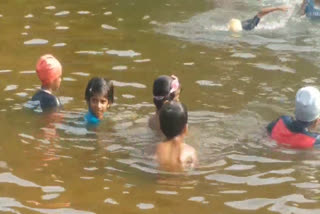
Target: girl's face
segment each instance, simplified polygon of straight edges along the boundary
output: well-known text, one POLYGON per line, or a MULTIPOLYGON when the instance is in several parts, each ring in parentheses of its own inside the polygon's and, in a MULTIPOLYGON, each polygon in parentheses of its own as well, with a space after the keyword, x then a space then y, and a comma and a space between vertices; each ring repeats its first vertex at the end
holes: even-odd
POLYGON ((109 104, 108 99, 101 95, 95 95, 91 97, 89 101, 89 107, 92 112, 98 119, 102 119, 104 114, 107 110, 109 106, 109 104))

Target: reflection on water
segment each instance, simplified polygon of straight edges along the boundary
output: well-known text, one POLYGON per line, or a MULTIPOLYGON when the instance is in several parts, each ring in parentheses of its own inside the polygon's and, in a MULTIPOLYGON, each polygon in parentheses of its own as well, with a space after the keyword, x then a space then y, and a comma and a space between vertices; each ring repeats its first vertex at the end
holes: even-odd
POLYGON ((12 0, 0 7, 0 26, 2 30, 2 52, 0 71, 2 101, 0 105, 1 134, 0 153, 0 212, 13 213, 103 213, 107 210, 112 213, 138 213, 142 212, 159 213, 213 213, 247 213, 252 210, 262 214, 277 213, 319 213, 320 186, 318 169, 320 164, 319 150, 298 151, 280 147, 268 139, 264 129, 267 123, 282 114, 292 114, 294 106, 293 100, 297 89, 306 84, 317 85, 319 78, 319 36, 318 23, 310 22, 305 17, 297 17, 295 13, 300 1, 269 1, 221 0, 203 1, 179 0, 150 2, 146 0, 136 1, 104 1, 54 2, 32 0, 26 4, 12 0), (148 120, 155 110, 152 101, 152 82, 160 74, 176 74, 182 84, 181 100, 189 107, 189 132, 186 142, 197 149, 200 163, 195 170, 182 173, 171 173, 159 171, 153 157, 155 146, 162 139, 147 127, 148 120), (58 94, 65 107, 60 114, 45 116, 24 107, 39 85, 34 68, 36 59, 45 53, 51 53, 57 56, 63 65, 63 80, 58 94), (88 108, 84 100, 84 90, 88 80, 94 76, 102 76, 114 80, 116 101, 99 127, 86 127, 83 118, 88 108), (262 7, 283 3, 290 4, 293 8, 286 14, 276 13, 266 17, 255 31, 234 35, 228 32, 225 24, 233 16, 243 19, 249 18, 262 7))

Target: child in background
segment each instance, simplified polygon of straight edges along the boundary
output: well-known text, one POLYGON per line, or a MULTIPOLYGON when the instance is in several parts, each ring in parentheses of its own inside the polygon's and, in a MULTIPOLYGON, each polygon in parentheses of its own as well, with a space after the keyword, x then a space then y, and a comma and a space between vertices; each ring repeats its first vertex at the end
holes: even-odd
POLYGON ((170 101, 174 100, 179 101, 179 97, 181 89, 181 86, 177 77, 173 75, 169 76, 165 75, 162 75, 157 78, 154 82, 153 87, 153 101, 155 105, 156 109, 156 113, 149 120, 149 127, 152 129, 156 130, 160 130, 159 117, 159 111, 162 106, 166 101, 170 101))
POLYGON ((89 81, 85 91, 85 99, 88 105, 88 112, 85 116, 85 119, 88 124, 97 125, 98 125, 103 118, 104 114, 113 102, 114 98, 114 89, 112 81, 107 80, 107 79, 96 77, 94 77, 89 81))
POLYGON ((282 116, 277 120, 272 122, 267 126, 267 130, 271 137, 279 144, 288 146, 292 148, 307 149, 315 146, 320 147, 320 134, 311 131, 316 129, 320 122, 320 93, 318 89, 312 86, 302 87, 304 88, 299 89, 296 95, 295 114, 295 120, 291 117, 287 116, 282 116))
POLYGON ((252 19, 244 20, 246 21, 241 21, 238 19, 234 19, 234 18, 229 21, 228 28, 231 31, 235 33, 239 32, 243 30, 249 31, 254 29, 259 23, 261 18, 266 15, 272 12, 277 11, 281 11, 285 12, 288 11, 288 6, 282 5, 284 6, 274 7, 265 8, 258 12, 252 19))
POLYGON ((184 169, 192 168, 197 164, 197 159, 196 152, 194 148, 184 143, 184 139, 188 131, 188 115, 187 110, 185 106, 179 102, 172 101, 170 102, 166 102, 162 107, 159 112, 160 127, 166 138, 165 142, 163 142, 157 145, 156 154, 156 158, 162 170, 173 171, 180 171, 184 169))
POLYGON ((32 98, 32 102, 37 105, 35 107, 41 107, 42 112, 48 112, 55 111, 62 107, 62 105, 58 97, 54 96, 52 93, 58 90, 60 86, 62 73, 62 67, 60 63, 54 56, 48 54, 40 57, 37 63, 36 67, 36 71, 39 78, 41 82, 41 89, 37 91, 35 95, 32 98))
POLYGON ((303 2, 300 9, 302 15, 306 15, 309 18, 313 20, 315 19, 319 20, 320 18, 320 0, 303 0, 303 2))

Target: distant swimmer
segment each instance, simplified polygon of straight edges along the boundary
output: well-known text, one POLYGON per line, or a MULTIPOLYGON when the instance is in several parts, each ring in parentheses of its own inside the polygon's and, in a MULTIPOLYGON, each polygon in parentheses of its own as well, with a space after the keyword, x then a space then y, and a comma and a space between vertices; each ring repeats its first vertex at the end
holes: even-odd
POLYGON ((308 18, 313 19, 320 19, 320 0, 304 0, 301 7, 302 15, 306 15, 308 18))
POLYGON ((233 32, 239 32, 243 30, 249 31, 254 29, 259 23, 261 18, 266 15, 272 12, 279 11, 287 12, 289 8, 288 6, 284 5, 276 7, 271 7, 265 8, 263 9, 259 12, 252 18, 244 21, 240 21, 239 19, 234 19, 234 18, 230 20, 228 25, 228 29, 233 32))

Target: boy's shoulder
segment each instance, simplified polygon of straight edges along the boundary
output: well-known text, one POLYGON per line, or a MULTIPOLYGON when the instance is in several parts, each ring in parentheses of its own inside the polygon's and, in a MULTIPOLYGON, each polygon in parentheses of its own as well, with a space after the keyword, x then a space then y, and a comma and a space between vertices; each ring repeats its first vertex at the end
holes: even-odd
POLYGON ((183 168, 187 169, 190 168, 194 168, 196 165, 198 160, 197 159, 197 154, 195 148, 189 145, 184 143, 182 148, 180 156, 180 160, 182 164, 183 168))
POLYGON ((61 104, 58 98, 50 93, 47 92, 43 90, 38 90, 33 96, 31 100, 34 101, 39 101, 40 103, 41 109, 44 111, 50 110, 53 108, 61 107, 61 104))

